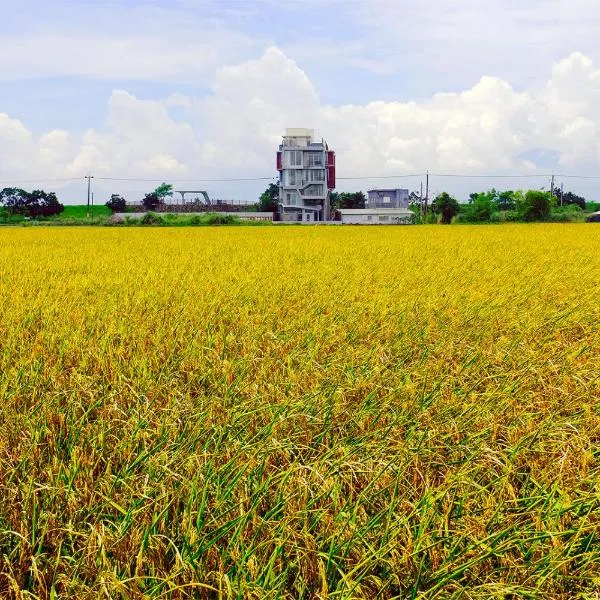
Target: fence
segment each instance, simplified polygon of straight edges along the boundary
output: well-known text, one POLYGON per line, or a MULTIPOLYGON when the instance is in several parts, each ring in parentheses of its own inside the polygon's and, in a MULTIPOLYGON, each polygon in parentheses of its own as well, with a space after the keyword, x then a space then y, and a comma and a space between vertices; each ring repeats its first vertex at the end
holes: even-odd
MULTIPOLYGON (((163 213, 197 213, 220 212, 234 213, 239 212, 252 212, 257 210, 256 205, 226 200, 213 200, 210 205, 198 202, 188 202, 183 204, 167 203, 161 203, 151 210, 154 212, 163 213)), ((145 211, 146 209, 142 202, 128 202, 127 209, 135 211, 145 211)))

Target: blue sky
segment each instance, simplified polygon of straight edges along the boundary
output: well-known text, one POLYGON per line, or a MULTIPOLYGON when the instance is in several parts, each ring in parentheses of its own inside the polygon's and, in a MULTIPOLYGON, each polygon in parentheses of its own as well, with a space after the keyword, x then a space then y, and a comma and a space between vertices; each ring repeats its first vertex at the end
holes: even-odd
MULTIPOLYGON (((424 171, 482 173, 596 172, 600 155, 598 49, 596 38, 600 23, 600 4, 591 0, 531 0, 526 4, 512 0, 427 0, 417 3, 404 0, 197 0, 153 1, 49 0, 45 2, 0 0, 0 115, 0 177, 5 180, 76 178, 90 171, 104 176, 149 178, 220 178, 271 174, 273 147, 285 126, 312 126, 337 149, 340 174, 386 175, 424 171)), ((262 184, 213 185, 215 194, 253 197, 262 184)), ((440 182, 465 195, 468 184, 440 182)), ((593 181, 577 182, 588 194, 596 194, 593 181)), ((145 184, 131 185, 123 193, 139 194, 145 184)), ((69 195, 79 194, 77 182, 64 188, 69 195)), ((99 184, 99 193, 108 193, 108 184, 99 184)))

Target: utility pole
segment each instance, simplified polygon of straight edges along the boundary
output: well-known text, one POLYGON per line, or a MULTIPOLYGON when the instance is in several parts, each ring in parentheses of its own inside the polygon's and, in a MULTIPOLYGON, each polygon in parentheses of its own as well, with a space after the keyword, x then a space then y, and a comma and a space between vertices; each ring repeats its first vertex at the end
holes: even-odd
POLYGON ((421 219, 423 219, 423 183, 421 179, 420 185, 420 189, 419 204, 421 219))
POLYGON ((90 215, 90 209, 91 189, 91 179, 94 177, 90 175, 84 177, 88 180, 87 195, 87 216, 89 219, 90 215))
POLYGON ((555 197, 554 196, 554 191, 555 179, 554 174, 552 174, 551 181, 551 198, 555 197))
POLYGON ((429 172, 427 169, 426 176, 426 185, 425 206, 425 220, 427 220, 428 210, 428 206, 429 186, 429 172))
POLYGON ((564 185, 561 181, 560 194, 560 205, 563 206, 563 197, 564 185))

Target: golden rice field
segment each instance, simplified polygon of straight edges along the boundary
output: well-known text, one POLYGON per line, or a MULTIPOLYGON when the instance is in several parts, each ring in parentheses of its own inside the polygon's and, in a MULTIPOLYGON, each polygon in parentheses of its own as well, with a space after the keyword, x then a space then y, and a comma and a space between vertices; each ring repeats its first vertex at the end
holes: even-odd
POLYGON ((0 237, 0 598, 87 598, 359 599, 366 598, 598 598, 600 571, 600 225, 429 226, 425 227, 56 228, 4 228, 0 237))

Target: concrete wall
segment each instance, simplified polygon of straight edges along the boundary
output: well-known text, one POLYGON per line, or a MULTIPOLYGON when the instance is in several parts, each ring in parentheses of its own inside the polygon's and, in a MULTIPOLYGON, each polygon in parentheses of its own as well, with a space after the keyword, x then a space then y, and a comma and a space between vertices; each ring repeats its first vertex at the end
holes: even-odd
MULTIPOLYGON (((194 216, 201 216, 209 214, 215 214, 228 215, 241 219, 239 220, 256 221, 273 221, 273 212, 255 212, 249 211, 247 212, 218 212, 210 213, 204 212, 182 213, 177 213, 177 216, 191 217, 194 216)), ((142 219, 147 212, 137 212, 133 213, 115 213, 112 217, 115 222, 124 222, 126 218, 137 219, 142 219)), ((163 217, 172 213, 156 213, 163 217)))
POLYGON ((383 209, 340 209, 341 217, 341 222, 345 224, 384 225, 407 224, 412 222, 413 216, 411 212, 407 210, 383 209))

